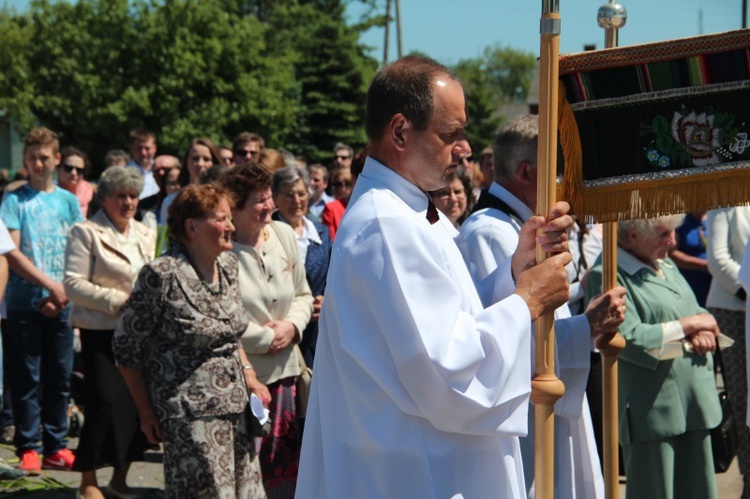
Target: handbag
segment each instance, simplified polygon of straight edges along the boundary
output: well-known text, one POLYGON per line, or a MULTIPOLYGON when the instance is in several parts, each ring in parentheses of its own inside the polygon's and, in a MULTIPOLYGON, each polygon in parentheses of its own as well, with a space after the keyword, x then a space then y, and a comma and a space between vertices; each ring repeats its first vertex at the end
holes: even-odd
POLYGON ((244 411, 246 430, 249 436, 254 437, 259 437, 261 438, 267 436, 271 430, 271 424, 270 420, 263 424, 261 424, 259 420, 252 411, 249 402, 244 411))
MULTIPOLYGON (((736 455, 737 451, 737 434, 736 423, 733 410, 726 390, 719 393, 719 398, 722 414, 722 419, 720 424, 710 432, 711 442, 715 473, 723 473, 727 471, 736 455)), ((721 354, 721 350, 717 343, 716 355, 715 355, 723 377, 725 386, 727 382, 725 376, 725 371, 721 354)))
POLYGON ((306 363, 299 347, 295 346, 299 362, 300 369, 300 373, 296 380, 297 398, 297 418, 300 419, 305 418, 309 400, 311 381, 312 383, 312 369, 306 363))
POLYGON ((268 415, 268 411, 264 409, 262 401, 251 392, 244 380, 244 376, 242 376, 242 382, 247 391, 248 401, 243 412, 245 422, 244 422, 246 431, 250 437, 262 438, 271 433, 271 421, 268 415), (256 415, 256 412, 262 415, 265 411, 265 417, 256 415), (266 419, 264 423, 258 418, 266 419))

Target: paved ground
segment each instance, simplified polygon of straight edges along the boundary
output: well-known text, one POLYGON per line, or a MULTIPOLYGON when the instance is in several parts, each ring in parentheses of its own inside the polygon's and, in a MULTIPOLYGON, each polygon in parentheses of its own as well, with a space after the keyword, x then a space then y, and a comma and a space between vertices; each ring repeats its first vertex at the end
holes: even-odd
MULTIPOLYGON (((42 476, 29 479, 25 483, 27 490, 13 492, 10 488, 14 483, 0 481, 0 499, 7 499, 13 497, 22 497, 32 499, 72 499, 79 480, 79 474, 71 472, 51 471, 43 471, 42 476), (43 490, 29 491, 32 486, 61 487, 53 490, 43 490), (54 484, 45 485, 44 478, 51 478, 55 480, 54 484)), ((158 499, 163 497, 164 484, 162 466, 162 452, 148 452, 147 457, 147 462, 134 463, 129 474, 129 484, 141 491, 146 499, 158 499)), ((741 477, 735 460, 732 466, 726 473, 717 475, 718 495, 720 499, 739 499, 742 489, 741 477)), ((7 446, 0 446, 0 457, 9 462, 14 462, 14 456, 11 448, 7 446)), ((100 484, 107 484, 111 475, 111 468, 105 468, 98 473, 100 484)), ((624 499, 626 486, 622 478, 620 489, 620 497, 624 499)), ((77 439, 71 439, 71 449, 77 445, 77 439)))
MULTIPOLYGON (((0 481, 0 498, 22 497, 32 499, 72 499, 80 480, 80 474, 72 472, 43 470, 41 476, 28 479, 22 484, 26 490, 15 490, 14 482, 6 482, 0 481), (30 490, 36 487, 45 487, 41 490, 30 490), (52 482, 45 483, 45 479, 52 479, 52 482)), ((163 497, 164 483, 162 464, 162 452, 151 452, 146 453, 146 462, 133 463, 128 476, 128 484, 135 488, 137 492, 143 493, 145 499, 158 499, 163 497)), ((17 461, 10 446, 0 446, 0 457, 14 465, 17 461)), ((112 468, 104 468, 97 473, 100 485, 106 485, 111 475, 112 468)), ((70 447, 74 449, 77 445, 77 439, 71 439, 70 447)))

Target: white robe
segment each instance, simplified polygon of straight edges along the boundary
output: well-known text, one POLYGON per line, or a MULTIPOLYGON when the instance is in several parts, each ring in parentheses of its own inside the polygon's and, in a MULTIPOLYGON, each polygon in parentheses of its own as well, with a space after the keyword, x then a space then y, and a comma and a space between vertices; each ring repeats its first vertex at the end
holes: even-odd
MULTIPOLYGON (((590 366, 590 355, 592 343, 588 321, 583 315, 572 317, 566 304, 555 311, 555 326, 557 353, 556 372, 565 386, 565 395, 555 404, 555 496, 559 499, 587 499, 604 498, 604 484, 587 400, 585 392, 590 366)), ((461 226, 460 232, 468 247, 469 263, 474 281, 481 287, 483 280, 501 264, 511 258, 518 244, 518 236, 521 227, 519 221, 496 209, 488 208, 473 213, 461 226)), ((534 497, 534 410, 529 411, 529 435, 520 441, 529 496, 534 497)), ((524 222, 533 215, 533 211, 499 184, 493 183, 490 188, 491 193, 509 205, 524 222)), ((532 340, 531 356, 532 374, 534 363, 534 341, 532 340)), ((485 293, 480 293, 484 302, 492 300, 492 296, 485 293)))
POLYGON ((455 241, 458 233, 444 216, 433 226, 425 219, 428 197, 413 184, 369 157, 336 236, 322 314, 296 492, 298 498, 408 497, 412 498, 485 497, 525 498, 525 491, 518 436, 526 434, 530 382, 529 377, 530 315, 526 304, 514 291, 509 265, 499 268, 492 283, 495 296, 509 296, 505 300, 484 309, 455 241))
MULTIPOLYGON (((744 256, 741 265, 739 272, 739 279, 743 287, 749 295, 750 293, 750 240, 745 248, 744 256)), ((746 345, 747 365, 750 366, 750 343, 750 300, 746 300, 746 328, 745 332, 746 338, 746 345)), ((750 397, 748 397, 747 416, 746 424, 750 427, 750 397)), ((750 369, 747 369, 747 376, 748 386, 750 386, 750 369)))

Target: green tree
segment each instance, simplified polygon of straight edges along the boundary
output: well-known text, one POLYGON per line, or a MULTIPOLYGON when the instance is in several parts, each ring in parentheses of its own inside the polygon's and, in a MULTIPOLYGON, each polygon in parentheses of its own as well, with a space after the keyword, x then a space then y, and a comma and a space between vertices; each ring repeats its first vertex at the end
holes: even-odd
POLYGON ((15 116, 24 127, 30 127, 34 122, 34 116, 29 111, 29 107, 34 95, 33 91, 27 83, 29 79, 30 71, 28 59, 28 52, 32 42, 32 31, 26 17, 17 15, 4 6, 0 11, 0 65, 0 113, 15 116))
POLYGON ((480 150, 491 143, 497 131, 506 118, 499 113, 499 108, 504 104, 512 102, 524 102, 528 93, 536 63, 535 55, 510 48, 497 46, 486 47, 481 57, 460 60, 453 68, 463 82, 466 92, 470 125, 467 130, 467 135, 472 146, 476 149, 480 150))
POLYGON ((502 96, 509 101, 521 102, 526 99, 533 75, 534 69, 538 66, 534 54, 507 47, 485 47, 483 58, 486 65, 486 70, 492 87, 497 89, 502 96))
POLYGON ((295 124, 297 104, 291 96, 294 84, 288 56, 277 53, 272 57, 265 54, 265 27, 253 16, 230 16, 215 2, 187 0, 129 4, 126 0, 82 0, 74 4, 42 0, 32 3, 30 17, 33 33, 28 52, 29 65, 35 76, 26 81, 35 96, 28 108, 41 122, 62 133, 63 139, 86 148, 94 158, 100 157, 108 147, 125 145, 128 130, 136 126, 145 126, 157 131, 161 149, 181 154, 190 138, 200 135, 222 142, 243 129, 251 129, 267 135, 270 140, 280 140, 288 134, 295 124))
POLYGON ((496 90, 492 88, 483 62, 478 59, 466 59, 461 61, 453 68, 463 83, 466 94, 467 112, 469 119, 469 125, 466 129, 466 134, 476 156, 485 147, 491 143, 503 120, 496 112, 502 101, 498 97, 496 90))
POLYGON ((287 145, 295 152, 315 162, 326 162, 331 159, 333 146, 341 140, 357 148, 366 142, 363 125, 367 87, 374 74, 377 64, 375 60, 365 55, 365 48, 358 43, 359 31, 346 25, 343 19, 344 8, 340 0, 311 0, 307 1, 277 3, 270 21, 269 45, 295 52, 294 69, 300 101, 299 124, 288 138, 287 145))
POLYGON ((32 39, 27 51, 29 66, 32 75, 23 84, 34 94, 25 113, 31 114, 42 123, 60 133, 63 143, 75 143, 95 155, 110 145, 121 145, 114 141, 121 138, 120 129, 134 109, 149 105, 147 96, 127 93, 123 83, 126 70, 134 52, 134 31, 130 22, 126 0, 80 2, 74 6, 64 2, 54 3, 45 0, 32 2, 28 17, 32 34, 32 39))
POLYGON ((129 129, 142 125, 157 131, 160 151, 181 154, 191 137, 206 136, 223 144, 245 129, 262 134, 273 148, 288 145, 315 160, 323 160, 338 139, 358 145, 364 142, 362 127, 366 86, 377 63, 364 55, 364 48, 358 44, 358 32, 344 23, 341 0, 230 1, 226 0, 79 0, 74 4, 63 1, 33 0, 27 13, 20 14, 0 9, 0 108, 17 117, 26 128, 38 121, 59 132, 64 143, 80 145, 96 160, 109 148, 125 146, 129 129))
POLYGON ((234 16, 221 9, 221 2, 193 0, 168 0, 148 15, 146 6, 141 10, 143 46, 143 51, 138 57, 138 86, 148 94, 151 110, 141 119, 160 132, 162 142, 183 148, 191 136, 204 135, 223 143, 244 129, 261 133, 271 145, 282 143, 296 125, 299 105, 295 97, 295 82, 291 64, 293 54, 286 51, 269 51, 266 44, 266 27, 254 16, 234 16))

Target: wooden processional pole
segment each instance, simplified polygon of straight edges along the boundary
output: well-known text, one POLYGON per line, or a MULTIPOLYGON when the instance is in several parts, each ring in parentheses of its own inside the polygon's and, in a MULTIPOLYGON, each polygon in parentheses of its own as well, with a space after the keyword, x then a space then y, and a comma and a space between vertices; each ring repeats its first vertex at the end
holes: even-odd
MULTIPOLYGON (((556 181, 558 138, 559 35, 560 29, 559 0, 542 0, 542 12, 540 24, 541 39, 539 105, 539 127, 537 171, 538 178, 536 214, 547 217, 556 199, 556 181)), ((531 381, 532 388, 531 399, 534 405, 535 415, 535 492, 538 499, 552 499, 554 480, 554 404, 564 393, 564 386, 555 373, 555 337, 553 312, 537 318, 536 325, 535 374, 531 381)), ((547 256, 537 244, 536 258, 539 263, 545 260, 547 256)))
MULTIPOLYGON (((619 418, 618 403, 618 373, 617 356, 625 346, 625 339, 617 332, 613 334, 602 335, 597 338, 595 343, 602 355, 603 446, 605 494, 606 499, 619 499, 619 439, 618 422, 619 418)), ((603 223, 603 252, 602 256, 603 272, 603 291, 607 291, 617 286, 617 222, 603 223)), ((624 7, 612 1, 601 6, 597 16, 599 26, 605 29, 605 48, 612 48, 618 46, 618 29, 626 24, 627 14, 624 7)))

